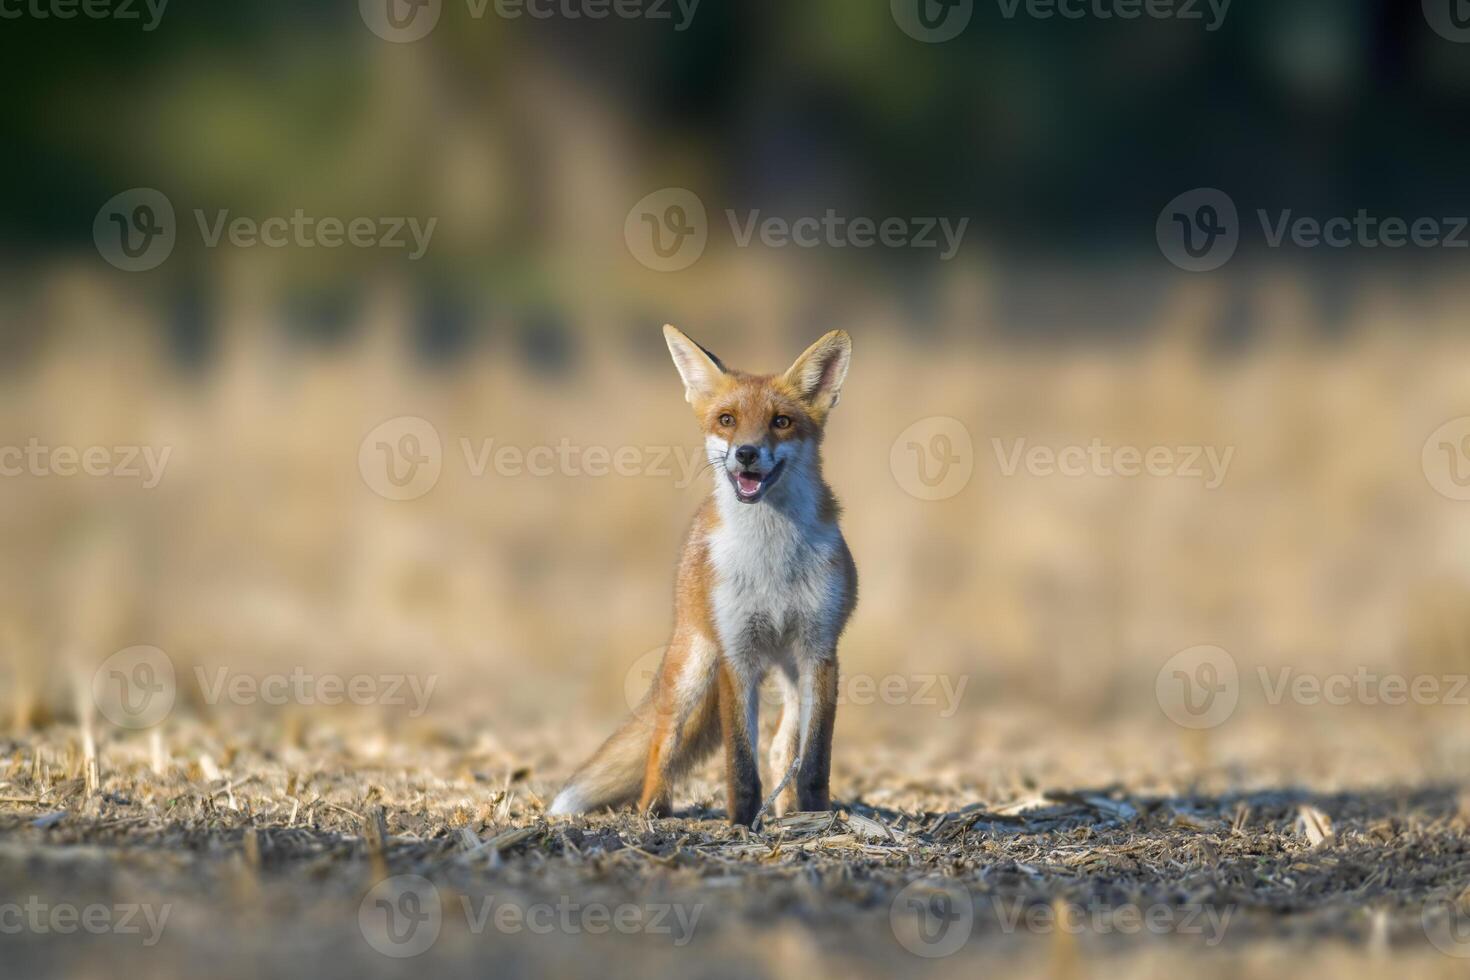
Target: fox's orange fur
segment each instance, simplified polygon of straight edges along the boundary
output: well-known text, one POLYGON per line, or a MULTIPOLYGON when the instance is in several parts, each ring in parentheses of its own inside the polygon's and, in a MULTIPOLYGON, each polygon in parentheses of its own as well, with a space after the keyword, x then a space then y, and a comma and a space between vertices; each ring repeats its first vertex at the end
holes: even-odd
POLYGON ((694 519, 677 571, 674 634, 649 692, 630 719, 571 778, 552 804, 552 813, 573 813, 636 801, 642 812, 668 813, 675 782, 723 740, 725 752, 728 815, 734 823, 753 824, 762 804, 757 754, 759 686, 768 673, 776 677, 784 698, 783 712, 771 749, 771 778, 784 787, 775 800, 777 812, 828 809, 831 744, 837 693, 836 644, 856 601, 856 569, 837 525, 839 507, 821 475, 821 442, 828 414, 839 399, 852 349, 846 332, 833 331, 811 346, 783 375, 757 376, 731 370, 672 326, 664 327, 666 341, 702 429, 714 474, 713 491, 694 519))

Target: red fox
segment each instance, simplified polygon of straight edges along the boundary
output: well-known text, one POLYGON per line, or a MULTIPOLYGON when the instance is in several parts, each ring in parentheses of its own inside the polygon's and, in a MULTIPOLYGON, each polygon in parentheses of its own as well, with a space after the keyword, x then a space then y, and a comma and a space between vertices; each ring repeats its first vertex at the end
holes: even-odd
POLYGON ((856 567, 838 526, 839 506, 822 476, 820 448, 827 415, 838 402, 851 357, 851 339, 844 331, 831 331, 806 350, 783 375, 759 376, 732 370, 673 326, 664 326, 665 340, 705 436, 706 453, 714 472, 712 492, 695 517, 678 565, 673 635, 650 690, 631 716, 571 778, 552 803, 551 814, 570 814, 637 801, 641 813, 668 815, 674 783, 723 741, 729 821, 752 826, 763 810, 758 762, 759 687, 769 672, 778 681, 784 708, 769 752, 776 813, 829 810, 829 777, 838 680, 835 648, 856 603, 856 567))

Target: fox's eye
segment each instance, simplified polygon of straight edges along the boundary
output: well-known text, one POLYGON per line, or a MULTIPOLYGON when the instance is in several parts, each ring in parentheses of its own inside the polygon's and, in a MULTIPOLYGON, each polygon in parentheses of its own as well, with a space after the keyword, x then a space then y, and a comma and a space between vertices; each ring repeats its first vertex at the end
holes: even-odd
POLYGON ((788 416, 782 415, 776 415, 772 421, 772 425, 777 429, 786 429, 791 426, 792 421, 788 416))
POLYGON ((733 426, 735 422, 734 416, 729 413, 722 413, 719 417, 718 421, 721 426, 728 427, 733 426))

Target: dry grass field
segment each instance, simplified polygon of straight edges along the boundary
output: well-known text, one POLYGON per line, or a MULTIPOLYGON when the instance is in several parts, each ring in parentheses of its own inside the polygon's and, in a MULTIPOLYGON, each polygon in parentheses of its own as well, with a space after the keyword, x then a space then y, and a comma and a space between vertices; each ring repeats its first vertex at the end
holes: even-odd
MULTIPOLYGON (((827 440, 828 469, 862 578, 862 601, 844 644, 832 815, 801 815, 748 832, 724 826, 713 764, 681 795, 676 818, 648 821, 627 813, 548 821, 543 804, 635 698, 668 628, 673 556, 703 487, 682 470, 698 441, 652 323, 575 335, 572 366, 542 374, 517 346, 511 323, 449 365, 411 366, 389 292, 344 342, 301 348, 273 339, 269 307, 227 303, 220 348, 203 371, 178 367, 156 343, 152 313, 84 276, 57 274, 31 314, 54 327, 0 386, 0 445, 152 450, 160 475, 62 473, 62 462, 4 479, 0 560, 0 950, 15 976, 388 975, 412 969, 443 976, 913 974, 1234 975, 1464 971, 1456 904, 1470 883, 1470 733, 1462 682, 1470 666, 1470 538, 1453 455, 1431 434, 1470 411, 1457 294, 1364 292, 1331 343, 1290 283, 1260 282, 1237 296, 1264 339, 1234 351, 1207 344, 1221 297, 1200 287, 1164 296, 1145 343, 1034 348, 958 323, 922 343, 895 339, 899 314, 875 303, 854 323, 855 363, 827 440), (413 445, 438 470, 432 488, 401 501, 373 468, 385 421, 425 419, 440 446, 413 445), (1075 476, 1028 452, 1164 449, 1157 472, 1130 476, 1091 461, 1075 476), (165 693, 164 710, 143 725, 107 698, 119 676, 165 693), (1184 717, 1168 691, 1197 681, 1217 692, 1184 717), (1201 648, 1224 653, 1228 677, 1187 658, 1201 648)), ((739 367, 782 368, 809 337, 682 324, 739 367)))
POLYGON ((990 738, 1014 745, 1040 741, 1056 762, 1032 766, 1011 751, 944 742, 932 733, 908 743, 847 737, 836 780, 838 813, 783 818, 751 834, 723 823, 713 779, 699 779, 677 818, 649 821, 627 814, 547 820, 542 804, 565 766, 558 739, 542 734, 502 743, 483 734, 386 740, 324 733, 292 745, 275 733, 229 734, 178 725, 157 773, 147 738, 107 746, 100 786, 89 796, 74 729, 64 726, 7 744, 0 872, 9 912, 6 962, 19 976, 246 975, 307 970, 325 976, 395 975, 407 965, 442 975, 540 976, 548 972, 781 976, 822 973, 970 975, 981 969, 1041 970, 1056 977, 1177 972, 1183 966, 1207 976, 1329 968, 1378 976, 1392 957, 1427 975, 1459 975, 1466 950, 1439 909, 1465 889, 1469 812, 1450 781, 1406 776, 1375 747, 1386 733, 1336 744, 1353 764, 1310 772, 1321 759, 1301 732, 1282 731, 1207 763, 1155 725, 1068 731, 1017 717, 985 726, 990 738), (53 913, 56 908, 98 909, 98 934, 53 913), (1315 840, 1302 817, 1315 811, 1330 820, 1331 836, 1315 840), (1070 744, 1107 740, 1106 754, 1070 744))

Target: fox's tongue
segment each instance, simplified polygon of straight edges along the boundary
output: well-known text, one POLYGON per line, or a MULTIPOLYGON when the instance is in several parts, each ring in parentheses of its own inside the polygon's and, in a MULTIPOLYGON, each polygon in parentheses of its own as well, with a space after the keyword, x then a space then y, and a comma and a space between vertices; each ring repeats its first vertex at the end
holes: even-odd
POLYGON ((736 475, 736 479, 738 490, 742 496, 752 496, 759 491, 761 484, 761 478, 754 475, 741 473, 736 475))

